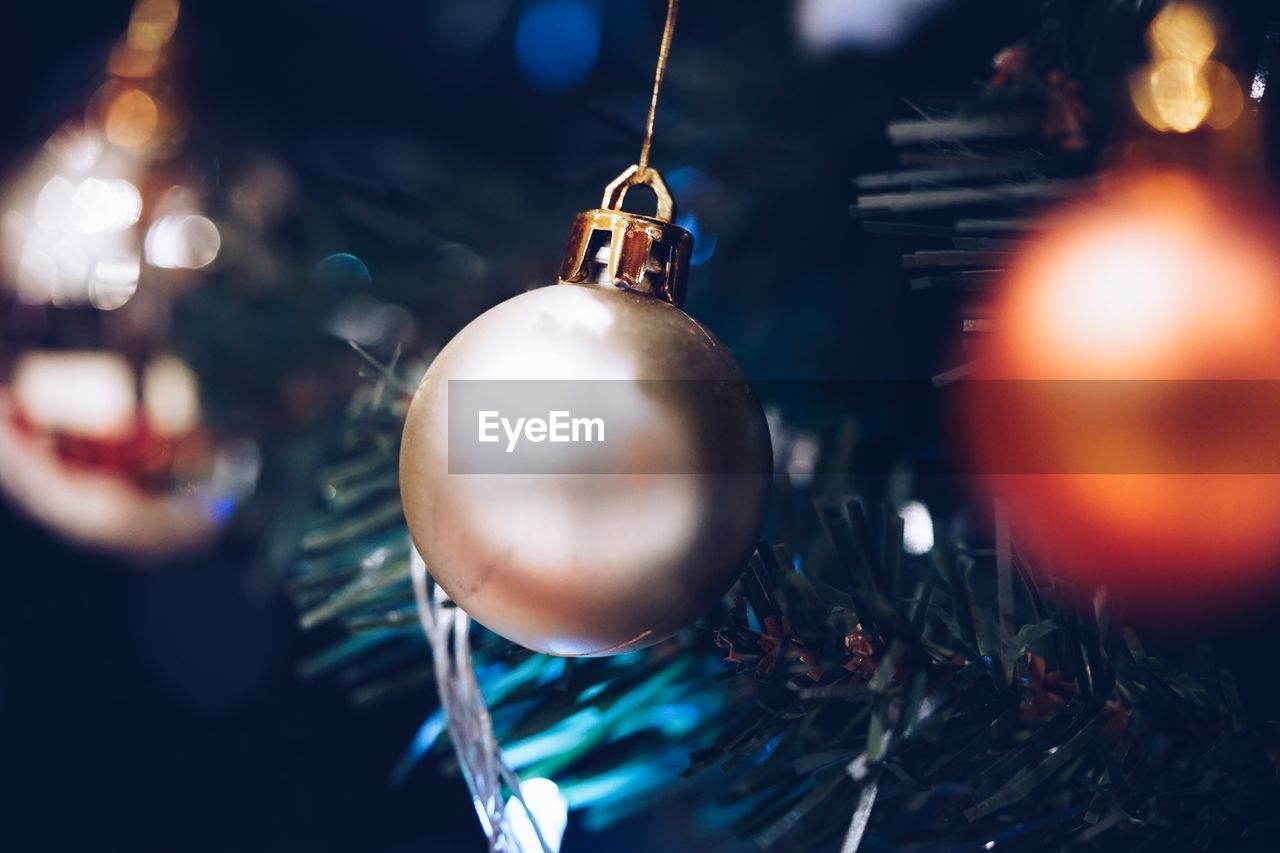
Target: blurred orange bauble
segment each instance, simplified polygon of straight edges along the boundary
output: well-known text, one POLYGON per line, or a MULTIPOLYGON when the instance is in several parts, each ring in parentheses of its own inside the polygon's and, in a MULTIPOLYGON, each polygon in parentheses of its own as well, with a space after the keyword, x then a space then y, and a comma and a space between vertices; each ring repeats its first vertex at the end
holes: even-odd
POLYGON ((987 304, 990 333, 977 347, 973 376, 962 393, 963 435, 987 497, 1000 499, 1009 512, 1015 539, 1033 567, 1065 580, 1087 594, 1104 587, 1132 612, 1159 619, 1215 610, 1265 589, 1280 573, 1280 426, 1280 309, 1280 264, 1274 219, 1197 178, 1168 172, 1104 181, 1097 196, 1047 217, 987 304))

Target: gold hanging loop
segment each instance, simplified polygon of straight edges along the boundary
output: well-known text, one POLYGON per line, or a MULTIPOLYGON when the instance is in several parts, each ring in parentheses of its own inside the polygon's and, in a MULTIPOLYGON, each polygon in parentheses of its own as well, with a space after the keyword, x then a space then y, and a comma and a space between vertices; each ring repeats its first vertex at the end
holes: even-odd
POLYGON ((673 223, 675 212, 674 200, 660 173, 648 165, 658 98, 664 76, 678 8, 678 0, 668 0, 667 15, 660 47, 652 94, 639 161, 625 170, 606 187, 600 208, 580 213, 574 220, 560 270, 560 281, 569 284, 592 282, 654 297, 678 306, 682 303, 692 251, 693 235, 673 223), (630 213, 622 209, 628 189, 640 185, 649 186, 656 198, 656 210, 653 217, 630 213))
POLYGON ((637 164, 629 167, 606 187, 601 205, 601 209, 614 210, 621 210, 627 192, 631 187, 645 185, 654 192, 657 202, 655 218, 668 222, 673 221, 675 210, 674 201, 666 184, 658 171, 650 167, 644 167, 637 164))

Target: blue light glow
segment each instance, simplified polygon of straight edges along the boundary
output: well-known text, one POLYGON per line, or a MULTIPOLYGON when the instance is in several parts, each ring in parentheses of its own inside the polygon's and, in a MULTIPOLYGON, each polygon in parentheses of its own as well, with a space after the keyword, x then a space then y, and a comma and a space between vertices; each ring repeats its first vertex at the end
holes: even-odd
POLYGON ((692 190, 699 184, 705 181, 705 175, 699 170, 690 166, 683 166, 668 171, 665 175, 665 182, 672 193, 679 197, 687 190, 692 190))
POLYGON ((528 7, 521 16, 516 29, 515 42, 516 60, 523 74, 532 84, 547 91, 562 92, 573 88, 585 80, 594 66, 598 54, 600 38, 600 23, 598 14, 593 6, 581 0, 545 0, 528 7))
POLYGON ((235 496, 229 494, 218 497, 212 501, 210 516, 217 525, 221 526, 228 522, 234 513, 237 505, 237 501, 235 496))
POLYGON ((703 232, 696 214, 690 212, 677 216, 676 225, 688 231, 693 237, 693 248, 690 261, 692 266, 698 266, 706 262, 714 253, 717 243, 716 235, 703 232))
POLYGON ((699 199, 715 194, 717 185, 714 180, 697 168, 690 166, 682 166, 669 171, 665 179, 668 187, 676 199, 678 207, 683 208, 686 212, 678 216, 675 224, 689 232, 694 237, 691 265, 696 266, 703 264, 713 255, 717 244, 717 236, 703 227, 698 215, 690 206, 696 207, 699 199))

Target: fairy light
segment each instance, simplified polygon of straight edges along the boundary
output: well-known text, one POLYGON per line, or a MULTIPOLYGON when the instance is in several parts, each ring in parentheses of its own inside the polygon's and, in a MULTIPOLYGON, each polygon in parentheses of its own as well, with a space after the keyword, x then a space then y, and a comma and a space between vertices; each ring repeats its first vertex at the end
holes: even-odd
POLYGON ((897 512, 903 523, 903 547, 906 553, 916 557, 931 552, 935 544, 933 519, 926 505, 918 501, 906 502, 897 512))
POLYGON ((542 841, 546 842, 548 853, 559 853, 567 823, 568 811, 566 799, 552 780, 544 778, 531 778, 520 782, 521 798, 509 797, 505 807, 505 816, 510 834, 516 839, 520 851, 537 851, 542 849, 542 841))

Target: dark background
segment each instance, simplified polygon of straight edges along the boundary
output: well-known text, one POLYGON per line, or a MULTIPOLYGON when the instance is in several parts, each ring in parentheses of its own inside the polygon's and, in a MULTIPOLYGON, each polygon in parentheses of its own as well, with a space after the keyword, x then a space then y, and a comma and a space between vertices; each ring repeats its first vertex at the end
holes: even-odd
MULTIPOLYGON (((71 549, 0 506, 0 850, 270 850, 397 851, 482 849, 462 783, 424 765, 400 788, 387 784, 388 773, 432 701, 418 694, 372 711, 354 712, 337 686, 299 683, 292 666, 322 639, 300 635, 286 606, 257 578, 254 541, 244 536, 209 556, 144 571, 71 549)), ((692 164, 722 185, 718 252, 693 275, 689 309, 728 342, 754 376, 918 378, 940 368, 956 305, 913 300, 900 280, 894 240, 870 240, 847 219, 851 176, 890 165, 883 122, 911 114, 901 98, 927 92, 967 93, 990 72, 991 55, 1029 29, 1037 4, 1023 0, 948 2, 909 39, 890 51, 811 58, 799 54, 786 2, 685 0, 658 126, 655 163, 664 170, 692 164)), ((313 156, 316 149, 346 151, 353 168, 379 177, 379 143, 391 139, 523 178, 511 194, 474 203, 525 207, 529 231, 485 235, 491 246, 521 245, 518 268, 549 277, 570 215, 594 204, 601 187, 635 157, 661 22, 660 0, 601 0, 601 53, 587 81, 569 92, 549 94, 527 84, 513 61, 512 41, 520 2, 512 2, 489 37, 471 45, 447 36, 448 10, 472 4, 397 0, 187 0, 179 32, 197 157, 229 159, 264 148, 295 167, 304 193, 327 199, 338 179, 313 156)), ((128 1, 7 3, 0 31, 0 167, 7 173, 63 119, 76 113, 100 80, 106 51, 128 21, 128 1)), ((681 849, 676 828, 641 819, 599 838, 567 837, 565 849, 681 849)), ((450 301, 427 322, 441 341, 469 317, 528 284, 515 280, 450 301)))

